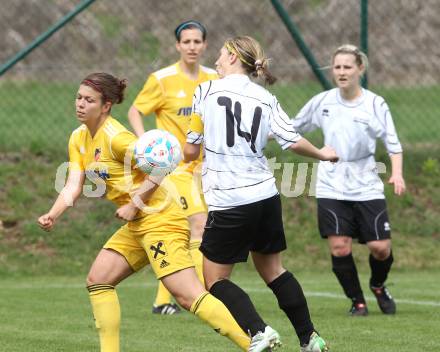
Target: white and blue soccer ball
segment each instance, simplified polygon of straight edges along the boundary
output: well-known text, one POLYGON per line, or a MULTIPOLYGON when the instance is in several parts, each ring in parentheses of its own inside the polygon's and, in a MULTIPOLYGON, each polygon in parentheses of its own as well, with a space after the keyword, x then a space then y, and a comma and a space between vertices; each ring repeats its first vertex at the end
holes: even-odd
POLYGON ((156 176, 165 176, 172 172, 178 165, 181 160, 182 156, 180 145, 176 137, 172 134, 166 131, 158 129, 146 131, 136 142, 134 151, 136 164, 138 168, 149 175, 156 176))

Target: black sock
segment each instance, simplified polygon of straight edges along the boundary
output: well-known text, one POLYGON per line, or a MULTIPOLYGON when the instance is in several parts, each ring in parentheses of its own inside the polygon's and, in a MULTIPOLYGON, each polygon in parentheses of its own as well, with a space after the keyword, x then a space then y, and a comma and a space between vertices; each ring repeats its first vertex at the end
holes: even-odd
POLYGON ((228 309, 241 328, 246 332, 250 332, 252 336, 256 335, 259 331, 264 332, 266 326, 267 326, 257 312, 247 293, 230 281, 225 279, 215 283, 210 289, 210 293, 221 301, 228 309))
POLYGON ((381 261, 375 258, 370 253, 369 260, 371 271, 370 286, 377 287, 382 287, 387 278, 391 268, 393 261, 393 255, 391 251, 390 254, 385 260, 381 261))
POLYGON ((365 303, 365 299, 361 287, 357 271, 356 266, 351 253, 347 256, 337 257, 332 255, 332 262, 333 270, 347 297, 351 299, 355 303, 365 303))
POLYGON ((290 272, 286 271, 277 278, 268 284, 277 298, 279 306, 285 313, 291 322, 302 345, 307 344, 309 341, 310 336, 314 330, 314 327, 310 317, 306 299, 299 283, 290 272))

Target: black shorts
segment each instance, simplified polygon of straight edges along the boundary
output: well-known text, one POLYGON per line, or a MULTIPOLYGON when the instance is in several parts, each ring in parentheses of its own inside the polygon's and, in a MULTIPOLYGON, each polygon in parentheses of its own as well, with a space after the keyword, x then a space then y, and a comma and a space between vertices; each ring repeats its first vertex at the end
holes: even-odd
POLYGON ((283 225, 280 195, 276 196, 253 203, 219 211, 212 211, 208 213, 208 217, 200 249, 204 256, 215 263, 224 264, 232 264, 240 262, 246 262, 250 251, 266 254, 278 253, 286 249, 286 243, 283 225))
POLYGON ((364 243, 377 240, 390 239, 391 237, 390 225, 388 217, 385 199, 377 199, 365 201, 349 201, 321 198, 317 198, 318 208, 318 218, 319 230, 322 238, 326 238, 330 235, 343 235, 358 239, 359 243, 364 243))

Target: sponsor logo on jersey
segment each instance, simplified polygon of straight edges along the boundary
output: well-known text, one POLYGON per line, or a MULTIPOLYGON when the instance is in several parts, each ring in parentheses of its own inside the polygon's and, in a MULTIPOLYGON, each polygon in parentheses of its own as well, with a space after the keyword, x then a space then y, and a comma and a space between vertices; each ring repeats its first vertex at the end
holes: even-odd
POLYGON ((386 231, 390 231, 391 229, 389 222, 385 222, 384 225, 384 230, 386 231))
POLYGON ((323 109, 322 114, 322 116, 327 117, 329 117, 329 110, 327 109, 323 109))
POLYGON ((190 116, 192 112, 192 108, 191 106, 189 107, 181 107, 178 111, 177 115, 180 116, 190 116))
POLYGON ((94 169, 90 169, 86 170, 86 174, 88 179, 92 181, 100 179, 104 180, 104 181, 110 178, 110 177, 109 173, 105 170, 101 170, 98 168, 94 169))
POLYGON ((360 123, 363 124, 368 125, 369 121, 368 118, 358 117, 359 116, 354 116, 353 118, 354 122, 360 123))
POLYGON ((96 169, 94 170, 93 171, 94 175, 95 175, 99 178, 105 181, 106 180, 110 178, 110 177, 109 173, 105 170, 96 169))

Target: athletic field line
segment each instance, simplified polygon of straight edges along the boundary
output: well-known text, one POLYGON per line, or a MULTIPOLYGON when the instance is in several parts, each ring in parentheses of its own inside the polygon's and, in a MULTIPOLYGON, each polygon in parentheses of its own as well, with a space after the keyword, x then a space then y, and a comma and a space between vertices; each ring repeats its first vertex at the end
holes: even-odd
MULTIPOLYGON (((33 285, 28 283, 26 284, 0 284, 0 285, 3 290, 12 289, 10 290, 19 289, 39 290, 44 289, 63 289, 67 288, 80 289, 85 289, 85 285, 68 283, 56 283, 46 284, 36 283, 33 285)), ((344 295, 330 292, 312 291, 305 291, 304 294, 309 297, 322 297, 334 299, 341 299, 348 300, 344 295)), ((396 303, 414 305, 418 305, 436 307, 440 307, 440 302, 408 299, 395 299, 396 303)), ((156 287, 157 283, 153 281, 151 282, 146 282, 142 283, 134 282, 121 283, 121 289, 128 288, 156 287)), ((241 287, 246 291, 250 293, 263 294, 271 294, 270 290, 266 288, 249 287, 249 286, 245 284, 241 287)), ((366 296, 366 301, 375 301, 374 296, 366 296)))

